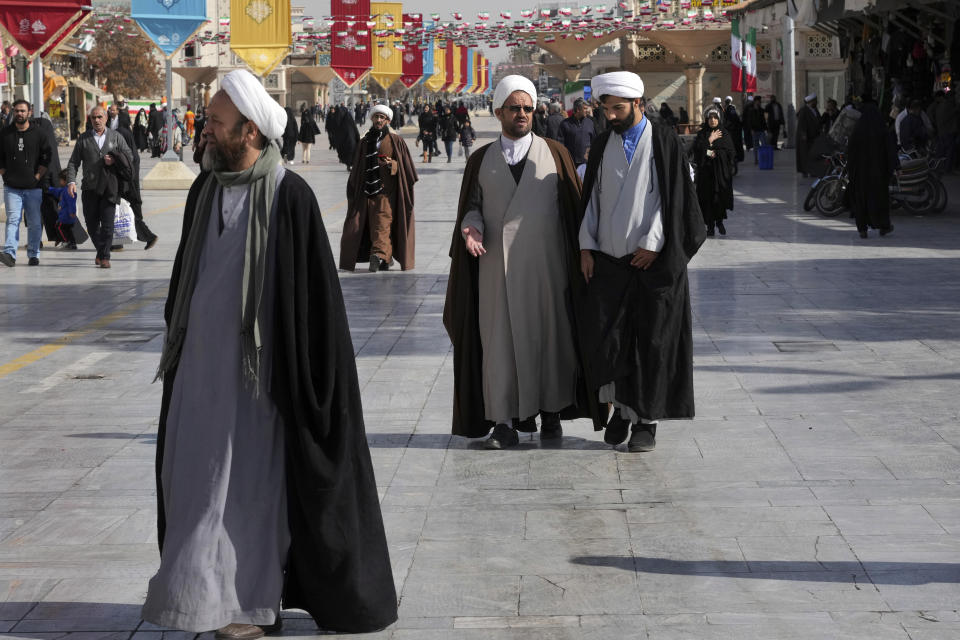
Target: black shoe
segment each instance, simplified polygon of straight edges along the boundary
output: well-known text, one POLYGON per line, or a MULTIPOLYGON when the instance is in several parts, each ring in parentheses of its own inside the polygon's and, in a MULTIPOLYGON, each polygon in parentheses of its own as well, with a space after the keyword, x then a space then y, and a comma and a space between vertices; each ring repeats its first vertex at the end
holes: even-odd
POLYGON ((498 423, 494 428, 492 433, 484 443, 484 448, 490 450, 499 450, 514 446, 519 443, 519 436, 516 430, 506 423, 498 423))
POLYGON ((15 258, 9 254, 5 252, 0 252, 0 262, 6 266, 10 267, 14 267, 16 262, 15 258))
POLYGON ((657 424, 638 424, 633 426, 632 431, 627 448, 628 452, 646 452, 654 450, 655 446, 655 436, 657 424))
POLYGON ((716 225, 717 230, 719 231, 721 235, 726 235, 726 230, 722 222, 718 221, 716 225))
POLYGON ((120 245, 111 245, 110 249, 112 250, 110 251, 121 251, 125 248, 124 247, 121 243, 120 245))
POLYGON ((879 231, 879 235, 882 237, 887 235, 893 232, 894 230, 894 225, 888 225, 890 226, 884 228, 879 231))
POLYGON ((859 231, 859 237, 863 239, 869 238, 868 237, 868 233, 866 230, 863 230, 859 231))
POLYGON ((38 257, 30 257, 28 261, 28 265, 31 266, 39 266, 40 262, 38 257))
POLYGON ((604 441, 614 447, 624 442, 627 438, 630 424, 629 421, 622 417, 619 409, 615 409, 605 428, 604 435, 604 441))
POLYGON ((562 438, 563 434, 559 413, 555 413, 541 412, 541 419, 540 436, 541 440, 550 440, 562 438))
POLYGON ((536 421, 535 416, 522 420, 516 423, 515 429, 519 432, 530 433, 535 433, 538 429, 536 421))
POLYGON ((369 268, 368 266, 370 272, 376 272, 380 270, 382 261, 380 257, 372 253, 369 258, 369 268))
POLYGON ((707 231, 706 233, 707 237, 714 237, 715 235, 714 227, 713 226, 709 226, 707 227, 707 231))
POLYGON ((146 244, 144 248, 146 250, 148 250, 155 246, 158 240, 158 236, 153 236, 146 244))
POLYGON ((77 250, 78 248, 76 244, 77 243, 72 242, 67 244, 66 244, 62 247, 64 251, 65 250, 77 250))

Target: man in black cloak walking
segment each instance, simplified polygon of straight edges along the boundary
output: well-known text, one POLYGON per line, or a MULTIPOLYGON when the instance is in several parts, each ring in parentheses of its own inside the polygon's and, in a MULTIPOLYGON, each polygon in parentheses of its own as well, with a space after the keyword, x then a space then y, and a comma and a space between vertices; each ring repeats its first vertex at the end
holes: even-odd
POLYGON ((679 138, 670 126, 653 123, 644 116, 643 83, 635 73, 619 71, 596 76, 591 83, 612 127, 593 142, 586 169, 583 192, 584 213, 579 236, 582 274, 588 285, 578 304, 580 342, 589 392, 596 393, 600 402, 613 404, 614 411, 606 425, 605 442, 617 447, 627 439, 629 425, 633 425, 628 446, 630 453, 653 450, 658 419, 692 418, 694 414, 692 363, 692 319, 686 266, 706 238, 696 193, 679 138))
POLYGON ((337 273, 316 198, 304 179, 283 167, 277 143, 285 125, 285 113, 250 72, 238 69, 226 75, 209 105, 201 172, 188 193, 180 245, 174 264, 165 311, 167 332, 158 372, 164 383, 157 445, 157 477, 160 568, 150 581, 142 618, 154 624, 195 632, 217 630, 217 640, 251 640, 280 629, 280 608, 304 609, 325 631, 366 632, 381 629, 397 619, 397 601, 364 424, 352 344, 337 273))

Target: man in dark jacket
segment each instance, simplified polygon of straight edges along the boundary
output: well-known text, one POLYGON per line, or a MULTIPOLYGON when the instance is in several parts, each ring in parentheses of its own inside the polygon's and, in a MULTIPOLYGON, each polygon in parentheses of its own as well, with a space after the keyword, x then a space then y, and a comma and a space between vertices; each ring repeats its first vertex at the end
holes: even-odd
POLYGON ((585 162, 585 155, 596 135, 592 118, 586 117, 587 104, 581 97, 574 101, 573 115, 564 120, 560 125, 557 140, 566 147, 577 167, 585 162))
POLYGON ((559 140, 559 136, 560 126, 564 120, 564 116, 562 115, 561 106, 557 103, 551 102, 548 108, 549 114, 547 118, 546 131, 545 137, 555 140, 559 140))
POLYGON ((10 267, 15 265, 19 239, 19 228, 21 220, 25 212, 28 231, 27 253, 30 266, 39 265, 39 253, 42 234, 42 222, 41 209, 42 197, 41 180, 47 172, 54 149, 51 149, 47 135, 29 120, 30 104, 24 100, 17 100, 13 105, 13 123, 0 130, 0 173, 3 177, 5 206, 7 218, 5 244, 0 256, 0 263, 10 267))
POLYGON ((778 150, 778 143, 781 130, 785 122, 782 106, 778 103, 775 96, 771 94, 769 104, 766 106, 765 111, 767 118, 767 127, 769 134, 768 143, 773 146, 774 150, 778 150))
POLYGON ((89 117, 93 126, 78 138, 67 166, 67 180, 70 194, 75 197, 77 192, 76 179, 78 171, 82 165, 84 172, 81 188, 81 199, 84 217, 90 238, 97 250, 95 264, 102 268, 111 268, 110 260, 116 206, 121 196, 110 187, 116 188, 116 184, 108 175, 117 161, 116 154, 123 154, 126 159, 125 166, 133 167, 133 152, 118 132, 106 128, 106 111, 98 105, 91 110, 89 117))

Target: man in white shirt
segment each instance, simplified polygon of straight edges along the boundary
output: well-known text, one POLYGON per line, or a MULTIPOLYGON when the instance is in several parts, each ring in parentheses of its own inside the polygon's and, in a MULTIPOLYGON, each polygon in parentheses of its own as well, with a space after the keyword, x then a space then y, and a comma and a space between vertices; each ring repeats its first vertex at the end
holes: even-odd
POLYGON ((578 179, 569 153, 559 142, 531 135, 536 96, 534 84, 522 76, 507 76, 498 84, 492 103, 503 130, 498 139, 470 155, 462 184, 458 218, 451 247, 452 263, 443 320, 454 346, 454 434, 477 438, 494 431, 484 444, 487 449, 502 449, 519 443, 518 431, 536 432, 536 414, 541 416, 541 441, 555 441, 562 436, 561 418, 593 414, 583 382, 581 360, 574 338, 576 323, 568 303, 571 289, 584 288, 578 272, 577 235, 580 192, 578 179))
POLYGON ((584 180, 584 214, 579 233, 581 272, 587 284, 585 297, 578 300, 581 335, 588 389, 597 395, 600 403, 611 403, 615 410, 606 425, 605 442, 617 447, 627 439, 629 425, 633 425, 627 450, 633 453, 655 449, 656 419, 693 417, 692 346, 692 323, 686 266, 706 238, 696 194, 678 136, 668 125, 651 123, 644 115, 643 82, 632 72, 615 72, 596 76, 592 81, 593 94, 599 97, 611 128, 599 136, 592 146, 584 180))

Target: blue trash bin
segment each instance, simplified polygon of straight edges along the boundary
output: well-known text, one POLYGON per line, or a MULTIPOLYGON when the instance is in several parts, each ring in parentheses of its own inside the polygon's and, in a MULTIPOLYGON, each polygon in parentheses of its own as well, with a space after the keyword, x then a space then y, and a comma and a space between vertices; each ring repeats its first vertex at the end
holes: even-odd
POLYGON ((772 170, 774 167, 774 148, 769 145, 762 145, 758 151, 758 159, 759 169, 764 170, 772 170))

